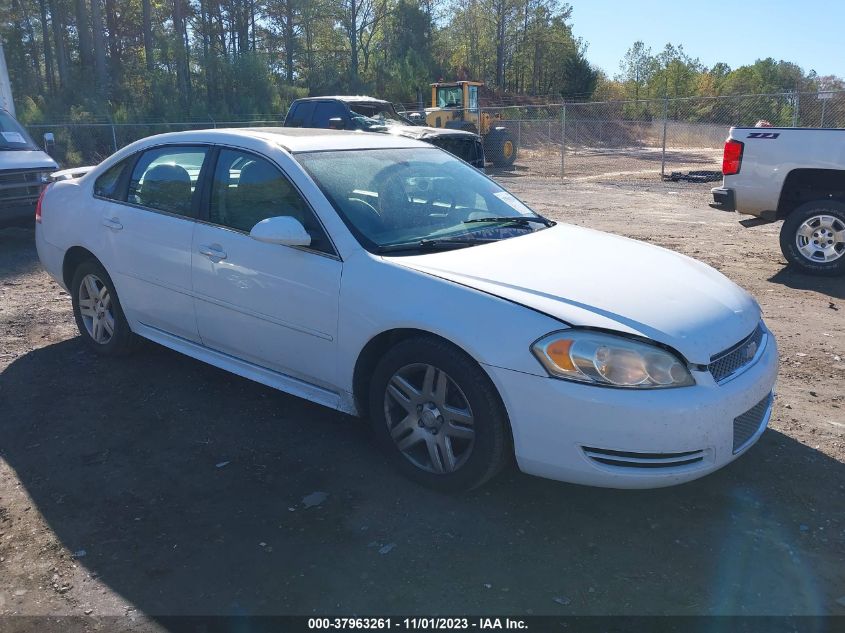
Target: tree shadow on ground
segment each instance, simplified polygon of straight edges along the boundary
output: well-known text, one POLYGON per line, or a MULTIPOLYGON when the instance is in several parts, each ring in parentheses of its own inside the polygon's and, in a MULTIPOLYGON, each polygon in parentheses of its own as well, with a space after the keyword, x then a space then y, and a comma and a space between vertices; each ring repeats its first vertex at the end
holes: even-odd
POLYGON ((264 387, 149 343, 130 359, 110 360, 93 357, 77 338, 39 349, 15 360, 3 373, 0 388, 0 451, 64 548, 88 552, 79 563, 145 614, 283 614, 454 613, 573 614, 824 613, 838 608, 835 601, 843 592, 843 464, 771 429, 746 456, 714 475, 680 487, 651 491, 621 491, 587 488, 533 478, 511 470, 474 493, 449 497, 421 489, 390 470, 362 422, 264 387), (306 507, 302 499, 317 490, 329 494, 317 507, 306 507))

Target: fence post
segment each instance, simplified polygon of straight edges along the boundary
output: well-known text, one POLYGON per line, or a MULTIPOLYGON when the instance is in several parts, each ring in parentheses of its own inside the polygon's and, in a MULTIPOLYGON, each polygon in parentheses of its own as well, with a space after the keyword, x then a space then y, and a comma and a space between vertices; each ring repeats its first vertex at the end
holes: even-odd
MULTIPOLYGON (((484 154, 484 164, 482 167, 482 173, 486 173, 486 163, 491 160, 487 155, 487 144, 485 139, 485 135, 482 134, 483 126, 483 111, 479 101, 477 109, 478 114, 477 127, 477 132, 481 140, 484 154)), ((425 122, 425 117, 422 118, 425 122)), ((490 130, 488 129, 488 135, 490 130)))
POLYGON ((792 127, 797 128, 798 126, 799 115, 800 103, 800 94, 796 90, 793 94, 793 108, 792 123, 792 127))
POLYGON ((668 120, 668 96, 664 96, 663 119, 662 148, 661 171, 661 179, 665 178, 666 152, 667 122, 668 120))
POLYGON ((561 178, 563 179, 565 176, 565 147, 566 119, 566 107, 565 102, 561 108, 561 178))
POLYGON ((112 121, 111 124, 111 128, 112 136, 114 151, 117 152, 119 148, 118 149, 117 143, 115 127, 112 121))
POLYGON ((522 146, 521 141, 521 119, 520 119, 516 122, 518 123, 517 136, 517 146, 518 148, 522 146))

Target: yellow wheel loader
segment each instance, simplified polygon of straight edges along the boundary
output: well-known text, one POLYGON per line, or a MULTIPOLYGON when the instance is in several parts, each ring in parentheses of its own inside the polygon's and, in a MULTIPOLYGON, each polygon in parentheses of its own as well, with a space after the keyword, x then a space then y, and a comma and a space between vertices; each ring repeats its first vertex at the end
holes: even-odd
POLYGON ((465 130, 482 136, 486 158, 498 167, 510 167, 517 157, 517 144, 506 127, 499 125, 502 118, 480 110, 478 100, 478 89, 484 83, 471 81, 458 81, 454 82, 440 82, 431 84, 431 107, 425 109, 426 124, 432 127, 465 130))

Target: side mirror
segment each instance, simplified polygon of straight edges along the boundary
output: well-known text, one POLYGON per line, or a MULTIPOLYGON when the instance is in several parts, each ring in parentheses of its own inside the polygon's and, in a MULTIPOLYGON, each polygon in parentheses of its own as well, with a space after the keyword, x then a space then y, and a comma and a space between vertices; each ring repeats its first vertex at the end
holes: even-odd
POLYGON ((55 149, 55 141, 54 134, 50 132, 45 132, 43 136, 44 151, 52 157, 55 149))
POLYGON ((328 129, 341 130, 346 128, 345 123, 343 119, 339 117, 334 117, 329 119, 328 124, 328 129))
POLYGON ((265 219, 257 223, 250 232, 250 237, 260 242, 293 246, 310 246, 311 238, 301 223, 296 219, 290 216, 279 216, 265 219))

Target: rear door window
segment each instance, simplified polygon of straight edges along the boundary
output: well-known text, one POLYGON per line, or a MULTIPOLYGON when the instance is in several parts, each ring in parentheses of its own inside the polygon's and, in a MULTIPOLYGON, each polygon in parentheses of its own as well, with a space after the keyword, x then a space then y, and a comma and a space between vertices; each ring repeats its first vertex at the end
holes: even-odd
POLYGON ((96 196, 118 201, 124 201, 126 190, 124 174, 131 160, 126 159, 115 165, 110 168, 95 181, 94 192, 96 196))
POLYGON ((195 217, 198 206, 193 199, 198 195, 197 182, 208 151, 208 147, 186 146, 168 146, 149 150, 143 153, 135 165, 129 184, 128 201, 148 208, 184 216, 195 217))

